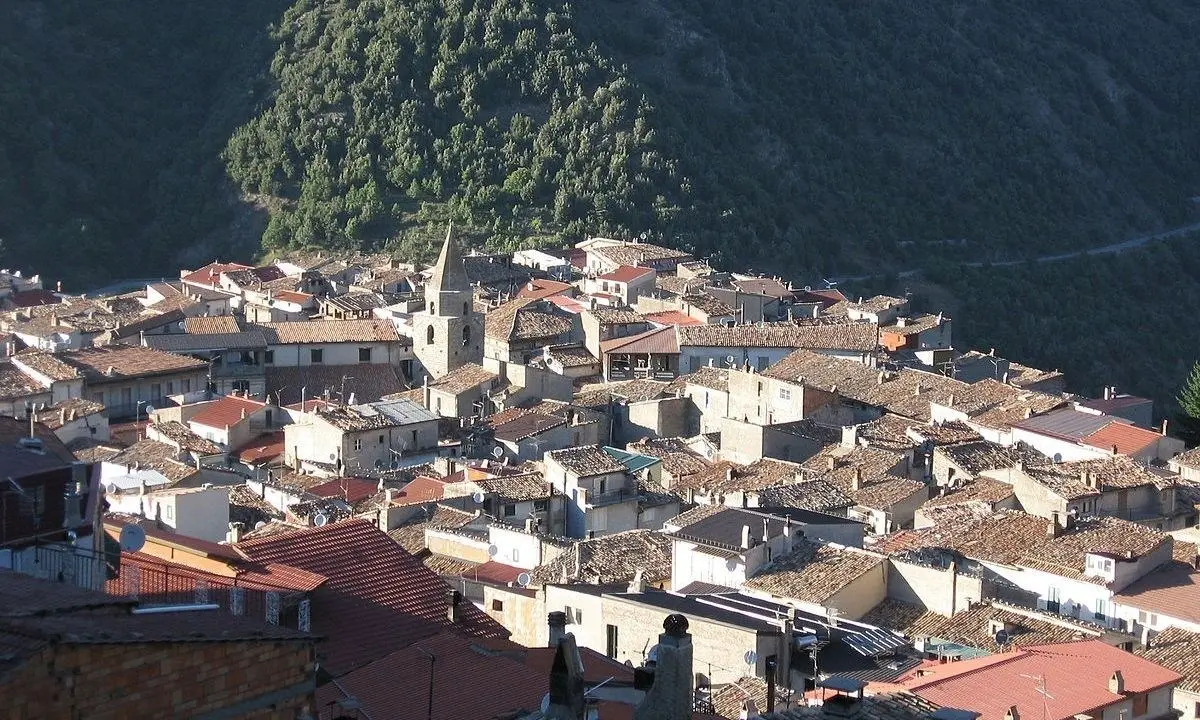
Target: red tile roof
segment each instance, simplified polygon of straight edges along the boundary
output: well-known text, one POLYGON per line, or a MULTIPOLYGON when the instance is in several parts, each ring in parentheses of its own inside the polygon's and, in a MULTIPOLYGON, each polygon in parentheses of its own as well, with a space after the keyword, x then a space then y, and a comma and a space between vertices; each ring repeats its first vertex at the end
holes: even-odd
POLYGON ((543 279, 532 279, 518 291, 516 297, 521 298, 541 299, 560 294, 568 290, 572 287, 569 283, 543 279))
POLYGON ((651 270, 653 269, 624 265, 611 272, 600 276, 597 279, 625 283, 629 283, 655 271, 651 270))
POLYGON ((679 354, 679 345, 675 326, 668 326, 651 330, 635 335, 602 341, 600 345, 602 354, 615 353, 672 354, 679 354))
POLYGON ((284 441, 284 435, 282 431, 262 434, 235 451, 240 462, 249 465, 255 465, 268 462, 284 454, 285 450, 284 441))
POLYGON ((657 324, 664 325, 696 325, 705 324, 701 320, 692 317, 678 310, 669 310, 655 313, 649 313, 645 315, 646 319, 657 324))
POLYGON ((1118 454, 1133 456, 1156 444, 1162 436, 1158 433, 1121 422, 1112 422, 1099 430, 1083 438, 1082 443, 1105 450, 1110 450, 1115 446, 1118 454))
POLYGON ((313 295, 295 291, 280 290, 274 293, 273 297, 278 300, 304 305, 313 299, 313 295))
POLYGON ((254 269, 249 266, 236 263, 223 263, 215 262, 180 277, 183 282, 210 287, 220 287, 220 274, 240 270, 249 270, 254 269))
POLYGON ((46 305, 60 304, 63 300, 53 292, 43 289, 32 289, 11 294, 7 299, 9 304, 15 308, 22 308, 46 305))
POLYGON ((1113 595, 1114 601, 1123 606, 1160 614, 1172 618, 1192 623, 1200 623, 1200 571, 1190 564, 1182 562, 1173 562, 1149 573, 1113 595))
POLYGON ((515 581, 524 570, 520 568, 494 561, 490 561, 476 566, 464 575, 483 582, 501 585, 506 585, 515 581))
POLYGON ((454 633, 441 633, 399 650, 320 687, 317 692, 317 707, 323 708, 349 695, 353 697, 373 720, 408 720, 428 717, 432 720, 462 720, 466 718, 495 718, 514 710, 535 711, 549 688, 549 676, 527 666, 514 657, 522 648, 506 642, 503 654, 454 633), (428 713, 431 672, 433 676, 432 714, 428 713))
POLYGON ((356 503, 371 497, 378 492, 378 482, 352 477, 334 479, 325 483, 308 488, 307 492, 322 498, 341 498, 350 503, 356 503))
POLYGON ((419 476, 412 481, 398 492, 393 494, 393 505, 410 505, 436 502, 443 499, 446 481, 424 476, 419 476))
MULTIPOLYGON (((451 629, 474 637, 505 638, 506 630, 467 600, 460 604, 462 616, 457 624, 447 618, 447 588, 441 579, 377 528, 365 521, 352 520, 282 535, 245 541, 236 547, 252 560, 263 563, 283 563, 328 577, 328 582, 314 596, 311 615, 313 632, 327 639, 317 648, 324 667, 337 676, 434 635, 451 629)), ((391 682, 401 682, 406 673, 392 673, 391 682)), ((428 678, 419 681, 424 689, 428 678)))
POLYGON ((236 425, 244 419, 265 407, 266 403, 257 400, 235 396, 226 396, 210 402, 196 414, 190 418, 189 422, 212 428, 223 428, 236 425))
POLYGON ((981 713, 981 720, 1004 720, 1010 707, 1015 705, 1021 718, 1069 719, 1078 714, 1098 715, 1101 708, 1126 701, 1127 697, 1179 682, 1179 674, 1098 640, 1026 647, 1011 652, 925 668, 927 674, 904 683, 914 694, 943 707, 969 708, 981 713), (1126 695, 1109 693, 1109 679, 1117 669, 1122 673, 1126 695))

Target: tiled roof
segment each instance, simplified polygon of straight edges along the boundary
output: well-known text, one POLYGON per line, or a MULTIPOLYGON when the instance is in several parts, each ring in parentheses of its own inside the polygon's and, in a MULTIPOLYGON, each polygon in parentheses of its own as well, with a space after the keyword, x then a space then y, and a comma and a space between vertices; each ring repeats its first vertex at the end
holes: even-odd
POLYGON ((673 518, 668 519, 665 523, 665 528, 673 528, 679 530, 685 529, 701 521, 718 513, 724 512, 727 508, 720 504, 702 504, 681 513, 673 518))
POLYGON ((1015 448, 999 446, 982 440, 952 446, 936 447, 934 453, 943 455, 965 471, 972 474, 977 474, 990 470, 1014 468, 1022 460, 1020 451, 1015 448))
POLYGON ((1008 383, 1018 387, 1025 387, 1050 380, 1062 379, 1064 374, 1057 370, 1048 371, 1030 367, 1010 360, 1008 368, 1008 383))
POLYGON ((496 381, 499 376, 476 363, 466 363, 437 380, 430 383, 430 387, 448 393, 456 395, 478 388, 483 385, 496 381))
POLYGON ((793 542, 793 552, 778 557, 757 571, 745 584, 747 588, 794 600, 822 604, 856 580, 886 562, 885 557, 853 548, 838 549, 830 545, 810 542, 797 537, 793 542))
POLYGON ((615 472, 624 472, 624 466, 602 450, 599 445, 590 445, 550 451, 548 457, 571 473, 579 477, 585 477, 615 472))
POLYGON ((1179 454, 1172 458, 1171 462, 1190 469, 1200 469, 1200 447, 1196 447, 1179 454))
POLYGON ((648 313, 645 315, 646 319, 658 325, 665 326, 692 325, 698 325, 705 324, 703 320, 694 318, 679 310, 668 310, 664 311, 648 313))
POLYGON ((1127 701, 1127 697, 1174 684, 1181 678, 1179 674, 1098 640, 1079 642, 1025 647, 1008 653, 929 667, 925 676, 906 682, 911 691, 930 701, 946 707, 967 707, 981 713, 981 720, 1004 720, 1014 705, 1020 718, 1068 718, 1127 701), (1109 692, 1109 680, 1118 669, 1124 681, 1124 694, 1109 692))
POLYGON ((234 450, 239 462, 249 465, 271 464, 273 460, 282 456, 285 451, 283 431, 277 431, 270 433, 265 433, 260 435, 234 450))
POLYGON ((189 423, 194 423, 205 427, 216 428, 223 428, 235 426, 242 421, 265 407, 265 402, 237 396, 230 395, 216 399, 206 404, 194 415, 190 418, 189 423))
POLYGON ((882 295, 877 295, 865 300, 860 298, 857 302, 848 303, 851 308, 871 313, 876 313, 891 309, 900 307, 908 303, 908 299, 882 295))
POLYGON ((343 387, 343 377, 349 374, 344 385, 348 401, 350 393, 354 395, 354 401, 361 403, 378 401, 388 395, 402 391, 406 387, 397 367, 384 363, 361 363, 354 366, 349 373, 345 366, 327 365, 312 365, 291 367, 269 366, 265 369, 266 390, 276 402, 286 406, 300 402, 303 393, 304 398, 310 401, 327 393, 335 399, 339 397, 343 387))
POLYGON ((1105 628, 1056 614, 1044 613, 1024 608, 1009 607, 999 603, 978 602, 950 617, 926 611, 921 606, 911 605, 888 599, 866 614, 861 621, 898 631, 913 639, 921 635, 963 645, 990 653, 1003 653, 1014 647, 1067 642, 1104 636, 1105 628), (1002 623, 1010 639, 1009 644, 1002 647, 996 643, 992 622, 1002 623))
POLYGON ((276 520, 280 520, 284 517, 275 507, 268 503, 254 491, 245 485, 234 485, 229 487, 229 513, 231 522, 242 522, 244 530, 253 530, 259 522, 266 523, 276 520))
POLYGON ((728 392, 728 386, 729 368, 703 366, 695 371, 677 378, 671 383, 672 387, 690 384, 721 392, 728 392))
POLYGON ((764 506, 794 508, 818 512, 827 512, 843 510, 854 505, 854 500, 836 486, 818 479, 808 481, 779 485, 762 489, 757 491, 759 505, 764 506))
POLYGON ((138 346, 106 346, 61 353, 57 357, 79 370, 89 381, 100 381, 116 378, 126 378, 193 371, 206 370, 209 364, 201 360, 138 346))
POLYGON ((678 354, 679 346, 674 325, 649 330, 638 334, 605 340, 600 343, 601 353, 678 354))
POLYGON ((875 420, 857 426, 856 433, 859 442, 865 441, 868 446, 897 452, 904 452, 913 448, 916 443, 908 435, 909 428, 921 425, 908 419, 890 413, 886 413, 875 420))
POLYGON ((742 717, 742 711, 747 700, 753 701, 755 708, 761 712, 767 710, 767 685, 765 680, 756 677, 746 676, 726 685, 713 693, 711 698, 714 714, 732 720, 737 720, 742 717))
POLYGON ((1200 693, 1200 633, 1190 632, 1181 628, 1171 627, 1161 632, 1152 639, 1150 647, 1137 649, 1136 653, 1143 658, 1180 674, 1183 678, 1176 689, 1191 693, 1200 693))
POLYGON ((11 399, 25 397, 45 392, 45 388, 38 382, 26 374, 15 364, 11 362, 0 362, 0 398, 11 399))
POLYGON ((546 311, 551 306, 532 298, 519 297, 489 311, 484 318, 484 332, 487 337, 503 341, 526 340, 552 338, 570 331, 573 323, 569 318, 546 311))
POLYGON ((949 319, 940 314, 920 314, 911 316, 898 318, 893 324, 879 327, 880 333, 887 333, 895 335, 906 336, 917 334, 939 327, 945 321, 949 321, 949 319))
POLYGON ((1068 500, 1097 494, 1106 489, 1126 489, 1151 485, 1158 486, 1163 479, 1132 459, 1121 456, 1092 460, 1058 463, 1048 463, 1043 460, 1041 464, 1025 466, 1023 472, 1040 485, 1068 500), (1098 485, 1097 490, 1089 487, 1085 478, 1091 476, 1098 485))
POLYGON ((566 418, 534 412, 526 412, 506 422, 493 426, 495 439, 513 442, 519 442, 535 436, 547 431, 567 424, 566 418))
POLYGON ((598 276, 597 280, 602 280, 613 281, 623 283, 629 283, 654 272, 652 269, 626 265, 621 265, 614 271, 598 276))
POLYGON ((658 399, 666 393, 670 383, 663 381, 659 381, 644 379, 636 379, 616 382, 591 384, 583 386, 580 391, 580 396, 598 395, 603 397, 603 402, 607 402, 608 396, 612 395, 630 402, 640 402, 658 399))
POLYGON ((761 458, 747 465, 742 465, 727 461, 719 461, 691 481, 690 486, 703 489, 716 494, 759 490, 778 485, 798 482, 801 478, 802 470, 799 464, 768 458, 761 458))
POLYGON ((678 327, 679 344, 683 346, 803 348, 818 349, 870 351, 877 346, 877 329, 869 323, 830 324, 826 323, 805 325, 783 322, 728 327, 719 325, 683 326, 678 327))
POLYGON ((696 309, 704 313, 709 319, 736 316, 738 310, 716 297, 702 291, 682 295, 679 299, 678 303, 688 310, 696 309))
POLYGON ((352 432, 390 428, 437 420, 437 417, 418 404, 408 400, 401 399, 376 402, 351 406, 337 406, 323 409, 315 416, 336 427, 345 431, 352 432))
MULTIPOLYGON (((928 720, 938 706, 908 692, 886 692, 863 698, 859 716, 868 720, 928 720)), ((763 720, 829 720, 837 716, 820 706, 805 705, 793 708, 783 712, 766 713, 761 716, 763 720)))
POLYGON ((268 344, 263 333, 256 330, 242 332, 201 334, 185 334, 181 333, 145 335, 141 342, 147 347, 169 352, 188 353, 195 353, 231 349, 264 349, 268 344))
POLYGON ((691 255, 686 252, 648 243, 639 242, 598 247, 589 250, 619 265, 628 265, 635 266, 641 263, 663 260, 678 260, 691 258, 691 255))
POLYGON ((730 282, 738 291, 750 294, 757 294, 780 299, 791 299, 795 293, 786 284, 777 278, 763 277, 735 279, 730 282))
POLYGON ((1081 439, 1081 443, 1106 450, 1115 449, 1118 454, 1133 456, 1156 445, 1162 437, 1159 433, 1137 427, 1131 424, 1114 422, 1081 439))
POLYGON ((1082 518, 1072 528, 1055 537, 1047 534, 1049 520, 1015 511, 998 511, 990 514, 961 513, 951 522, 940 522, 932 527, 900 532, 884 538, 874 546, 877 550, 903 556, 929 549, 954 552, 978 560, 1031 568, 1086 582, 1104 584, 1103 578, 1084 575, 1086 553, 1106 554, 1117 557, 1143 557, 1170 540, 1166 535, 1142 525, 1110 517, 1082 518))
POLYGON ((580 367, 595 364, 599 364, 599 360, 594 356, 586 348, 579 346, 559 346, 555 347, 551 347, 547 352, 552 359, 566 368, 580 367))
POLYGON ((476 515, 441 504, 437 504, 430 510, 421 512, 398 527, 388 532, 388 536, 398 543, 402 548, 411 554, 418 555, 426 549, 425 538, 425 528, 438 529, 458 529, 466 526, 474 520, 476 515))
POLYGON ((369 342, 395 342, 401 340, 395 325, 388 321, 372 319, 354 319, 350 320, 320 320, 270 323, 262 323, 251 327, 262 331, 270 344, 307 344, 369 342))
POLYGON ((672 540, 660 532, 645 530, 631 530, 586 540, 578 541, 551 562, 541 565, 530 572, 534 581, 540 583, 557 583, 565 580, 599 584, 630 582, 639 569, 647 582, 657 582, 671 577, 672 540))
POLYGON ((1114 594, 1114 601, 1124 606, 1159 614, 1193 624, 1200 623, 1200 573, 1192 563, 1174 561, 1151 572, 1114 594))
POLYGON ((327 638, 317 649, 323 665, 336 676, 438 633, 451 629, 473 637, 505 637, 506 631, 467 600, 460 603, 461 621, 452 624, 447 617, 447 588, 438 577, 367 521, 351 520, 293 533, 238 543, 237 549, 255 562, 286 564, 327 577, 328 581, 312 601, 312 631, 327 638))
POLYGON ((316 695, 318 707, 337 707, 336 703, 352 696, 362 716, 380 720, 408 720, 412 718, 435 720, 462 720, 474 718, 526 717, 517 711, 536 712, 549 687, 549 673, 533 669, 520 661, 520 652, 525 649, 511 643, 481 642, 446 632, 394 652, 319 688, 316 695), (432 712, 426 713, 432 701, 432 712))
POLYGON ((143 439, 124 449, 106 461, 112 464, 153 469, 162 474, 168 481, 177 482, 198 473, 198 469, 192 463, 179 461, 181 451, 173 445, 148 439, 143 439))
POLYGON ((944 494, 932 497, 925 503, 924 507, 935 507, 972 502, 984 502, 990 507, 1014 496, 1013 486, 1004 482, 984 477, 969 480, 965 483, 952 488, 945 488, 944 494))
POLYGON ((418 476, 405 486, 397 493, 393 493, 393 505, 407 505, 433 503, 443 499, 445 495, 445 482, 439 479, 425 476, 418 476))
POLYGON ((6 618, 52 614, 117 606, 132 607, 137 601, 84 589, 73 584, 51 582, 0 568, 0 617, 6 618))
POLYGON ((517 297, 522 298, 539 299, 563 293, 573 287, 568 283, 545 279, 532 279, 523 285, 517 293, 517 297))
POLYGON ((236 317, 230 316, 207 316, 203 317, 190 317, 184 320, 184 331, 189 334, 232 334, 242 332, 241 328, 236 317))
POLYGON ((601 325, 618 324, 631 324, 646 323, 646 318, 642 315, 629 308, 622 308, 598 306, 585 311, 595 317, 601 325))
POLYGON ((74 366, 65 362, 54 354, 31 349, 18 353, 13 359, 13 364, 19 367, 24 367, 48 378, 52 381, 63 381, 77 378, 81 376, 80 371, 74 366))
POLYGON ((913 427, 911 431, 921 439, 931 441, 937 446, 944 446, 977 441, 983 439, 977 431, 962 421, 952 421, 948 422, 919 425, 913 427))
POLYGON ((1079 440, 1114 422, 1113 418, 1067 408, 1039 416, 1030 418, 1014 424, 1014 427, 1068 440, 1079 440))
POLYGON ((542 499, 550 497, 553 490, 540 473, 528 473, 517 475, 504 475, 473 480, 472 482, 488 494, 494 494, 501 502, 515 502, 542 499))
POLYGON ((102 413, 105 409, 102 404, 83 398, 69 398, 38 412, 36 416, 37 421, 51 429, 56 430, 62 427, 64 423, 69 423, 79 419, 102 413))
POLYGON ((209 287, 215 287, 219 284, 220 276, 223 273, 245 270, 253 270, 251 266, 235 263, 226 263, 214 262, 180 277, 183 282, 197 284, 209 287))
POLYGON ((178 421, 154 422, 148 427, 147 435, 154 434, 167 438, 163 442, 169 441, 177 445, 182 449, 198 453, 202 455, 216 455, 222 452, 221 447, 211 441, 201 437, 189 428, 178 421))
POLYGON ((856 504, 877 509, 884 509, 926 490, 925 483, 892 473, 902 471, 904 459, 900 454, 872 447, 857 446, 850 448, 839 445, 831 445, 802 463, 802 467, 814 477, 822 479, 836 486, 854 500, 856 504), (853 490, 853 484, 857 481, 862 482, 859 490, 853 490))

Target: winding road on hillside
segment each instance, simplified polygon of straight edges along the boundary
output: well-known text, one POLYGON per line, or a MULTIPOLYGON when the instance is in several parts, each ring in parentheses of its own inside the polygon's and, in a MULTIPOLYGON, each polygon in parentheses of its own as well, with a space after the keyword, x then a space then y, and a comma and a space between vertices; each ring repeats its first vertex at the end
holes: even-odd
MULTIPOLYGON (((1200 221, 1186 225, 1106 245, 1060 253, 1043 255, 1028 259, 1009 260, 989 262, 976 261, 957 263, 965 267, 1012 267, 1029 262, 1044 263, 1056 262, 1086 257, 1118 254, 1141 248, 1151 243, 1200 231, 1200 221)), ((832 278, 834 283, 860 281, 883 276, 877 273, 832 278)), ((903 270, 896 274, 900 278, 912 277, 920 273, 921 268, 903 270)))

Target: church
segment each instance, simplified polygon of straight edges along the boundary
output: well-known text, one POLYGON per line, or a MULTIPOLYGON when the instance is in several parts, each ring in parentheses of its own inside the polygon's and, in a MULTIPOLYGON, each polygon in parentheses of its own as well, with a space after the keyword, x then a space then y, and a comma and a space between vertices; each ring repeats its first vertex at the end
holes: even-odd
POLYGON ((430 380, 438 379, 467 363, 480 363, 483 356, 483 318, 474 308, 473 290, 468 280, 461 252, 454 238, 452 226, 448 231, 432 275, 425 285, 423 310, 413 314, 413 348, 422 368, 413 380, 420 380, 420 371, 430 380))

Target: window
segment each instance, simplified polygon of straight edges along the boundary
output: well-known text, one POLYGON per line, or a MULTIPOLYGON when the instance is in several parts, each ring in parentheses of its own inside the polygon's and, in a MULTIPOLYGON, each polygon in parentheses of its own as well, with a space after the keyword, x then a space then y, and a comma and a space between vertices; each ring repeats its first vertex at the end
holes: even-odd
POLYGON ((264 353, 264 364, 270 365, 274 363, 274 350, 266 350, 264 353))
POLYGON ((791 393, 790 389, 786 388, 779 388, 779 398, 782 400, 791 400, 791 393))
POLYGON ((769 357, 763 356, 759 356, 757 359, 757 370, 761 372, 761 371, 766 370, 769 365, 769 357))
POLYGON ((618 627, 609 623, 606 627, 606 653, 608 657, 616 659, 618 651, 618 627))
POLYGON ((534 500, 534 511, 544 511, 548 509, 549 500, 545 499, 534 500))
POLYGON ((151 386, 151 398, 158 398, 162 397, 162 388, 161 384, 157 383, 153 383, 151 386))
POLYGON ((1046 609, 1053 612, 1060 612, 1061 602, 1060 590, 1056 587, 1052 586, 1048 588, 1046 603, 1046 609))
POLYGON ((470 343, 471 339, 471 329, 469 325, 467 325, 462 328, 462 343, 465 347, 470 343))
POLYGON ((763 392, 763 383, 759 380, 757 383, 757 393, 760 397, 761 396, 763 392))
POLYGON ((505 504, 503 508, 503 515, 506 517, 510 517, 516 515, 516 508, 515 504, 505 504))
POLYGON ((565 606, 565 616, 566 614, 568 624, 582 624, 582 613, 581 609, 573 608, 570 606, 565 606))
POLYGON ((382 434, 378 436, 378 444, 382 445, 385 441, 385 435, 382 434))
POLYGON ((499 599, 493 599, 491 605, 492 611, 499 612, 503 612, 503 601, 499 599))
POLYGON ((519 562, 519 549, 515 548, 512 551, 512 562, 515 563, 519 562))
POLYGON ((1134 717, 1140 717, 1146 715, 1148 711, 1148 693, 1139 693, 1132 698, 1132 713, 1134 717))
POLYGON ((1196 702, 1195 708, 1194 717, 1199 718, 1200 718, 1200 702, 1196 702))
POLYGON ((470 313, 470 301, 464 301, 463 306, 463 312, 464 317, 470 313))
POLYGON ((372 348, 368 347, 363 347, 358 349, 358 356, 359 362, 371 362, 372 348))
POLYGON ((426 344, 433 344, 435 340, 435 331, 432 326, 428 326, 426 332, 426 344))
POLYGON ((173 506, 168 504, 163 506, 164 508, 164 515, 165 519, 169 520, 173 520, 173 506))
POLYGON ((169 380, 166 384, 166 396, 174 395, 174 382, 169 380))
POLYGON ((597 482, 597 492, 602 494, 607 491, 607 478, 600 478, 597 482))
POLYGON ((182 388, 184 393, 191 392, 191 379, 184 379, 182 382, 182 388))
POLYGON ((361 438, 356 438, 354 441, 354 449, 357 451, 361 450, 362 446, 362 442, 361 438))
POLYGON ((1101 620, 1106 619, 1106 600, 1102 599, 1097 599, 1094 606, 1094 619, 1101 620))
POLYGON ((231 382, 231 389, 235 392, 244 392, 248 393, 250 389, 250 384, 249 380, 236 380, 231 382))
POLYGON ((415 429, 411 431, 411 438, 414 449, 417 445, 418 439, 418 431, 415 429))
POLYGON ((319 364, 323 363, 323 349, 310 349, 310 362, 314 364, 319 364))
POLYGON ((435 314, 435 304, 431 301, 428 306, 428 312, 431 314, 435 314))
POLYGON ((710 397, 709 399, 709 393, 706 391, 704 394, 704 407, 706 408, 710 407, 709 406, 710 397))

